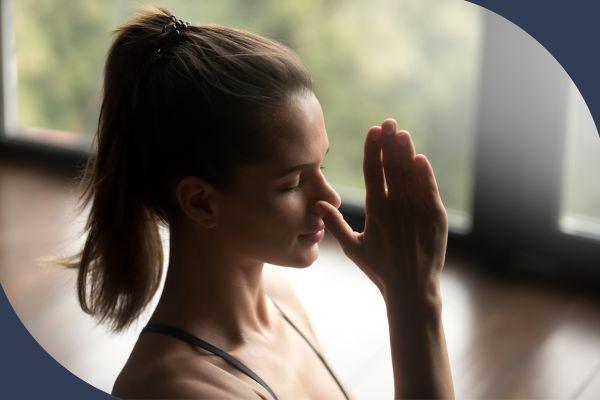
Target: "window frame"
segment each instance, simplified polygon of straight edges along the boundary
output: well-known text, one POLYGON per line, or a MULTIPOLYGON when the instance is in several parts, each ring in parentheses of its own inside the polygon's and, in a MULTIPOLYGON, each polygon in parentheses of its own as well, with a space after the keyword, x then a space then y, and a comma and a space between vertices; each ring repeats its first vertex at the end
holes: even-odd
MULTIPOLYGON (((600 280, 600 240, 563 232, 559 226, 561 193, 567 126, 569 79, 558 62, 548 68, 547 57, 535 57, 546 50, 534 40, 521 40, 517 29, 492 12, 484 11, 479 97, 473 158, 474 180, 472 198, 471 230, 466 232, 450 226, 449 249, 460 249, 482 256, 484 267, 496 272, 533 271, 538 275, 573 277, 596 286, 600 280), (517 99, 511 96, 515 89, 530 94, 517 99), (548 143, 543 156, 539 156, 539 143, 548 143), (524 162, 533 155, 536 163, 524 162), (517 63, 514 57, 515 52, 520 55, 517 63), (507 153, 512 157, 507 163, 507 153)), ((59 169, 72 175, 78 174, 89 157, 89 152, 82 148, 65 148, 18 138, 7 133, 7 127, 16 126, 10 118, 17 110, 6 110, 10 103, 6 100, 16 93, 16 67, 10 53, 14 51, 14 31, 12 21, 12 0, 0 2, 0 63, 0 157, 59 169)), ((341 211, 354 229, 361 230, 364 223, 364 208, 356 204, 342 204, 341 211)))

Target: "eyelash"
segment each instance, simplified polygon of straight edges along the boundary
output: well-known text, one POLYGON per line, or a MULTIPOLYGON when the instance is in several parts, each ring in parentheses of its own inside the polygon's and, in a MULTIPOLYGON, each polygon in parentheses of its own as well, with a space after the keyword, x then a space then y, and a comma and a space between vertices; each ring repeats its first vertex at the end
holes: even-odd
MULTIPOLYGON (((293 187, 285 188, 282 190, 287 193, 291 193, 300 191, 301 189, 300 184, 297 185, 293 187)), ((324 165, 320 165, 319 169, 322 171, 326 170, 324 165)))

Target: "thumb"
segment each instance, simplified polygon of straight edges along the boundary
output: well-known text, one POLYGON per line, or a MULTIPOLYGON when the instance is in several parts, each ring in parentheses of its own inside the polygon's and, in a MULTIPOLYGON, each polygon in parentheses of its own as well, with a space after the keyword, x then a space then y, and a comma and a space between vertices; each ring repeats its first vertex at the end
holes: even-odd
POLYGON ((318 201, 316 205, 321 215, 326 228, 334 237, 339 243, 343 250, 347 255, 354 254, 359 246, 358 233, 354 232, 351 227, 347 224, 339 210, 328 202, 322 201, 318 201))

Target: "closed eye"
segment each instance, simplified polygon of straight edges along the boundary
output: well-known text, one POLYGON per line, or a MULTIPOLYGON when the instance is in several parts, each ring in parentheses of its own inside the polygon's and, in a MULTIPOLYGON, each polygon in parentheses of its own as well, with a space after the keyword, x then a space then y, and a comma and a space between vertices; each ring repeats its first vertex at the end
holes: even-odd
MULTIPOLYGON (((286 187, 281 190, 284 192, 296 192, 301 190, 303 179, 299 179, 299 183, 293 186, 286 187)), ((322 171, 326 170, 324 165, 320 165, 319 168, 322 171)))
POLYGON ((283 191, 288 193, 291 192, 297 192, 301 190, 300 185, 297 185, 297 186, 286 188, 283 189, 283 191))

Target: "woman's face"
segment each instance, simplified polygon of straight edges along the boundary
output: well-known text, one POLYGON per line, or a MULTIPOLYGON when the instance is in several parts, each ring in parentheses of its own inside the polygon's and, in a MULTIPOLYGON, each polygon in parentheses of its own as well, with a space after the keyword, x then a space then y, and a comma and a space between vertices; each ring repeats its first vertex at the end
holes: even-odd
POLYGON ((243 166, 237 171, 231 189, 220 195, 218 225, 219 233, 228 243, 232 251, 247 260, 294 267, 305 267, 313 263, 318 255, 318 243, 324 236, 324 224, 315 206, 317 201, 324 200, 339 208, 341 199, 326 180, 322 170, 323 162, 329 146, 322 110, 317 98, 311 92, 293 95, 281 113, 275 127, 274 150, 271 159, 267 162, 243 166))

